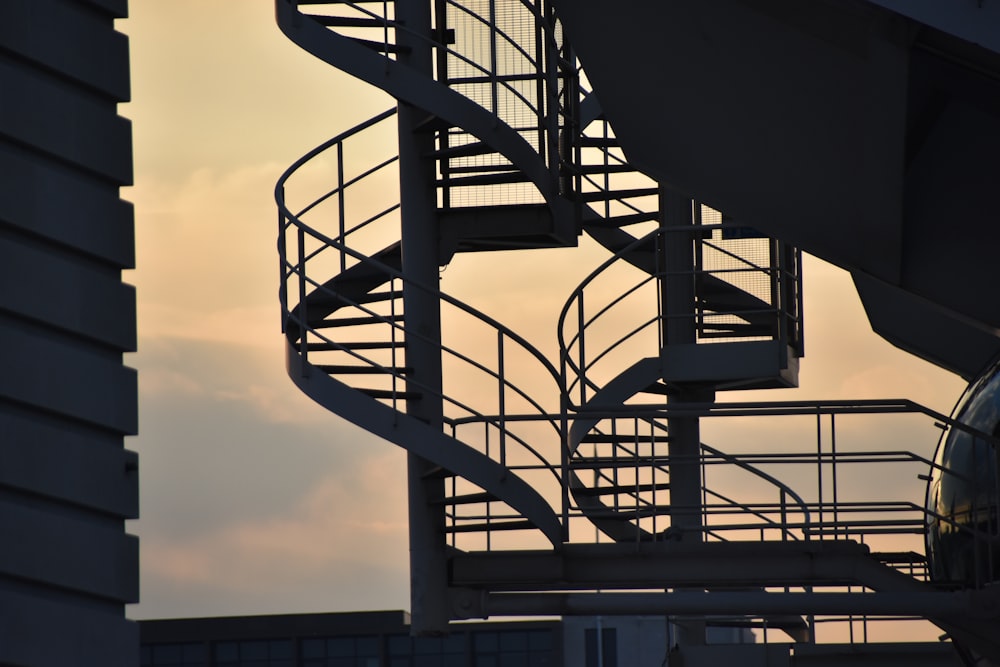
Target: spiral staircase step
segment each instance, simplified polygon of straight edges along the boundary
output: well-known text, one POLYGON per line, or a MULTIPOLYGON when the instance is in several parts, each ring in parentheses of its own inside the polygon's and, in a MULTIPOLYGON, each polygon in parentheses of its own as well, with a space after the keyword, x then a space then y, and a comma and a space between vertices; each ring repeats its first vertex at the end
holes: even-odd
POLYGON ((367 365, 322 364, 315 364, 315 367, 330 375, 372 375, 401 376, 413 371, 408 367, 399 367, 385 368, 377 366, 367 365))
POLYGON ((456 533, 484 533, 496 531, 506 531, 531 530, 537 528, 533 522, 526 520, 499 520, 495 521, 446 526, 444 531, 451 534, 456 533))
POLYGON ((607 217, 600 220, 588 223, 588 227, 620 228, 645 222, 656 221, 660 216, 659 211, 644 211, 630 214, 607 217))
POLYGON ((481 141, 474 141, 454 146, 449 146, 431 151, 428 151, 424 156, 437 159, 449 159, 465 157, 471 157, 488 154, 495 153, 495 149, 490 146, 486 143, 481 141))
POLYGON ((494 494, 487 492, 472 493, 449 496, 435 500, 433 504, 449 506, 475 504, 491 502, 499 500, 494 494))
POLYGON ((598 486, 582 488, 575 491, 574 496, 596 497, 611 495, 641 493, 670 490, 670 484, 667 482, 661 483, 650 483, 625 485, 598 486))
POLYGON ((394 315, 378 315, 351 317, 335 318, 330 318, 314 321, 310 321, 310 327, 317 329, 324 329, 354 326, 361 326, 375 324, 390 324, 404 321, 404 316, 400 314, 394 315))
POLYGON ((394 28, 390 21, 380 18, 352 16, 337 16, 305 14, 305 16, 327 27, 351 27, 374 28, 394 28))
POLYGON ((577 195, 580 200, 586 202, 604 201, 611 200, 627 199, 640 197, 657 195, 660 192, 658 188, 653 187, 649 188, 637 188, 607 191, 584 192, 577 195))
POLYGON ((368 396, 375 399, 410 400, 415 400, 423 397, 420 392, 407 391, 403 390, 398 391, 381 389, 367 388, 355 388, 355 390, 368 396))
POLYGON ((357 342, 335 342, 337 343, 324 342, 308 343, 306 347, 308 351, 313 352, 351 350, 398 349, 405 347, 405 343, 398 341, 391 341, 387 342, 379 341, 361 341, 357 342))

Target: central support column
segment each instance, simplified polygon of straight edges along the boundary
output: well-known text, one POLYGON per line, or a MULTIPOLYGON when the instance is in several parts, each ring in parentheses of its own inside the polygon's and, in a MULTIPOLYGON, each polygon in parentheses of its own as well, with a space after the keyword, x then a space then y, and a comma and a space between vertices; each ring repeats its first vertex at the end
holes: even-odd
MULTIPOLYGON (((433 134, 418 128, 429 113, 400 102, 398 112, 402 268, 407 280, 403 293, 406 334, 406 358, 408 391, 420 397, 407 399, 406 413, 439 430, 443 427, 440 302, 436 292, 439 279, 437 201, 434 159, 429 157, 434 145, 433 134)), ((443 497, 445 480, 434 472, 434 466, 425 459, 408 454, 408 488, 412 635, 427 635, 447 632, 449 618, 444 507, 432 501, 443 497)), ((431 14, 428 0, 396 0, 396 19, 409 30, 396 32, 399 45, 409 47, 400 51, 399 61, 433 78, 430 41, 417 39, 413 34, 431 37, 431 14)))
MULTIPOLYGON (((696 328, 695 241, 693 232, 672 230, 692 230, 694 225, 692 200, 661 186, 660 201, 664 232, 660 250, 663 272, 662 279, 663 346, 696 344, 696 328)), ((700 461, 700 426, 698 417, 673 417, 668 420, 670 465, 671 526, 682 541, 701 541, 701 514, 702 482, 700 461)), ((711 386, 693 383, 673 385, 669 400, 671 404, 710 401, 715 397, 711 386)))
MULTIPOLYGON (((662 268, 661 287, 663 322, 663 345, 691 345, 697 342, 696 319, 696 273, 693 201, 661 185, 659 198, 664 232, 659 250, 662 268)), ((681 542, 697 542, 702 540, 702 472, 700 462, 700 421, 698 417, 685 416, 668 418, 671 530, 681 542)), ((668 400, 671 405, 715 400, 712 385, 685 383, 672 386, 668 400)), ((702 645, 705 641, 705 625, 703 620, 676 621, 678 646, 702 645)))

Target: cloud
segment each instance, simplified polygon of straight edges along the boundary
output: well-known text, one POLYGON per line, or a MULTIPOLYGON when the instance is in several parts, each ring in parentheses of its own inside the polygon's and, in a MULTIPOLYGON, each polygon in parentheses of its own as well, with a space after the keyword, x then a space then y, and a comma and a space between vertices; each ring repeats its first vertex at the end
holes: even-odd
MULTIPOLYGON (((356 598, 358 585, 362 583, 382 597, 404 598, 397 587, 392 594, 380 589, 389 581, 398 585, 405 582, 408 569, 406 527, 405 467, 402 452, 391 451, 371 458, 361 464, 327 474, 305 492, 297 503, 279 516, 248 518, 222 526, 216 531, 186 539, 166 539, 156 533, 143 541, 143 577, 153 596, 162 588, 188 591, 190 608, 199 608, 208 593, 216 599, 215 606, 236 608, 245 591, 267 591, 278 598, 293 599, 298 592, 320 587, 331 597, 338 591, 353 590, 350 603, 341 598, 340 608, 371 608, 356 598), (379 579, 368 579, 365 573, 378 573, 379 579)), ((274 614, 282 605, 271 600, 271 606, 261 610, 274 614)), ((326 604, 327 609, 338 606, 331 598, 326 604)))

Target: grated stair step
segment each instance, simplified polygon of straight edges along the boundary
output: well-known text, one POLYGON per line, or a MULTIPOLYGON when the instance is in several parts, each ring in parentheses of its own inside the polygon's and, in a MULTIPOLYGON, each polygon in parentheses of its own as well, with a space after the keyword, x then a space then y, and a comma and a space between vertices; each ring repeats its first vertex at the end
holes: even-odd
POLYGON ((585 202, 604 201, 610 201, 648 196, 657 195, 659 192, 658 188, 639 188, 609 191, 598 191, 581 193, 577 196, 585 202))
MULTIPOLYGON (((296 0, 297 5, 342 5, 347 4, 351 5, 362 4, 375 4, 382 5, 385 0, 296 0)), ((394 4, 394 0, 387 0, 391 3, 394 4)))
POLYGON ((479 141, 475 141, 455 146, 450 146, 432 151, 428 152, 425 156, 441 159, 446 159, 466 157, 471 157, 488 154, 496 152, 494 148, 483 142, 479 141))
POLYGON ((615 508, 599 509, 589 509, 585 512, 588 517, 601 518, 611 518, 627 520, 667 515, 671 512, 672 506, 668 504, 663 505, 619 506, 615 508))
POLYGON ((528 520, 507 520, 501 521, 481 523, 446 526, 445 533, 465 533, 522 530, 530 530, 536 528, 535 524, 528 520))
POLYGON ((375 316, 364 316, 327 319, 310 323, 310 326, 315 329, 321 329, 374 324, 389 324, 403 321, 403 315, 398 315, 375 316))
POLYGON ((483 503, 499 500, 494 494, 487 492, 472 493, 451 496, 436 500, 433 504, 447 506, 463 505, 483 503))
POLYGON ((670 437, 666 435, 652 436, 642 434, 638 435, 632 434, 612 434, 590 433, 583 437, 579 442, 584 443, 623 444, 648 443, 667 443, 671 441, 670 437))
POLYGON ((627 469, 645 466, 666 466, 669 462, 668 455, 653 456, 643 455, 641 456, 592 456, 572 458, 570 462, 570 468, 587 470, 596 469, 609 469, 620 468, 627 469))
POLYGON ((396 349, 405 347, 405 343, 401 342, 384 342, 367 341, 363 342, 346 342, 338 343, 320 342, 307 344, 307 350, 318 352, 326 351, 355 350, 396 349))
POLYGON ((387 375, 400 376, 410 372, 411 369, 407 367, 399 367, 387 368, 369 365, 349 365, 327 364, 315 364, 317 368, 330 375, 387 375))
POLYGON ((374 28, 395 27, 388 21, 381 18, 363 17, 329 16, 305 14, 305 16, 327 27, 351 27, 374 28))
POLYGON ((650 483, 634 485, 623 485, 577 488, 572 491, 575 496, 594 497, 639 493, 643 493, 662 490, 669 490, 671 484, 665 483, 650 483))
POLYGON ((413 400, 421 398, 422 394, 420 392, 404 391, 397 391, 381 389, 361 388, 354 389, 372 398, 379 399, 406 400, 413 400))
POLYGON ((612 164, 576 165, 569 170, 572 174, 594 175, 618 173, 636 172, 635 167, 629 164, 614 163, 612 164))
POLYGON ((361 45, 380 53, 410 53, 411 49, 405 46, 401 46, 391 43, 380 41, 369 40, 357 38, 353 38, 353 41, 361 45))
POLYGON ((620 147, 619 141, 614 137, 597 137, 583 136, 579 138, 579 145, 582 147, 592 147, 605 149, 610 148, 620 147))
POLYGON ((625 215, 613 216, 594 221, 587 221, 584 226, 591 227, 620 228, 639 223, 658 220, 660 215, 658 211, 650 211, 646 212, 639 212, 625 215))
POLYGON ((455 177, 444 179, 439 179, 436 184, 439 186, 448 186, 452 187, 471 186, 494 185, 513 183, 521 183, 528 182, 528 178, 522 171, 503 171, 493 173, 459 177, 455 177))

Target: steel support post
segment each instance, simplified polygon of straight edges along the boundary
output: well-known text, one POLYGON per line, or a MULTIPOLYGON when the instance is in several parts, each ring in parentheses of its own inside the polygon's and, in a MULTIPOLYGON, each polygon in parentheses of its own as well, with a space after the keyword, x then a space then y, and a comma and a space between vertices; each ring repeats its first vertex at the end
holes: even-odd
MULTIPOLYGON (((692 345, 697 342, 696 321, 696 275, 693 200, 661 185, 659 196, 663 232, 659 250, 662 270, 661 289, 663 324, 663 345, 692 345)), ((697 542, 702 540, 702 473, 700 459, 700 420, 696 415, 668 418, 671 531, 683 542, 697 542)), ((671 404, 714 400, 714 389, 702 385, 687 384, 673 387, 668 399, 671 404)), ((705 641, 705 625, 703 621, 688 620, 677 624, 679 645, 703 645, 705 641)))
MULTIPOLYGON (((433 148, 433 134, 420 129, 419 124, 426 119, 427 112, 400 102, 398 112, 402 266, 406 281, 403 290, 404 314, 406 325, 406 356, 408 391, 420 397, 407 400, 407 413, 440 430, 443 424, 440 305, 436 290, 439 278, 437 209, 434 160, 428 156, 433 148)), ((410 453, 408 457, 408 488, 412 633, 417 636, 446 632, 449 619, 444 508, 431 500, 443 497, 445 481, 442 476, 432 474, 433 464, 410 453)), ((407 30, 396 30, 397 42, 403 47, 398 59, 432 79, 431 8, 429 0, 396 0, 396 19, 407 30)))
MULTIPOLYGON (((660 191, 660 207, 664 232, 659 250, 662 268, 661 287, 663 322, 663 346, 696 344, 695 234, 683 230, 692 228, 694 224, 692 200, 661 186, 660 191)), ((670 465, 671 527, 682 542, 700 541, 702 524, 701 513, 702 479, 700 460, 700 426, 698 416, 671 417, 668 421, 670 465)), ((669 400, 671 404, 710 401, 714 399, 714 392, 710 386, 692 384, 673 387, 669 400)))

